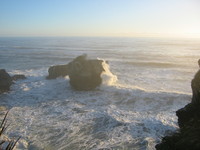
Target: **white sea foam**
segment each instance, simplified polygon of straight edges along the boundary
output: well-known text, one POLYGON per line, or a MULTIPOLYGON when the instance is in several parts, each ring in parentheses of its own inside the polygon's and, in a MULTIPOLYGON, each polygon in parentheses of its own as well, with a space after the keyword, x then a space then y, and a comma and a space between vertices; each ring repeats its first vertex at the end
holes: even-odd
POLYGON ((102 78, 102 84, 105 85, 112 85, 116 83, 117 81, 117 76, 113 74, 110 70, 110 67, 104 60, 102 64, 105 71, 103 72, 101 76, 102 78))
POLYGON ((135 88, 115 86, 115 85, 103 87, 94 91, 83 92, 79 91, 75 91, 71 89, 68 78, 60 78, 53 80, 46 80, 44 76, 35 76, 35 72, 44 72, 41 70, 37 70, 31 74, 29 71, 29 76, 27 80, 18 80, 12 87, 12 91, 8 94, 4 95, 5 104, 11 107, 8 119, 11 124, 8 130, 9 136, 22 136, 22 142, 18 145, 18 149, 29 149, 33 148, 40 149, 54 149, 59 147, 61 149, 96 149, 107 148, 130 149, 133 147, 137 149, 152 149, 162 136, 177 129, 177 119, 174 112, 179 108, 185 105, 190 97, 190 95, 185 94, 171 93, 151 91, 151 92, 135 88))

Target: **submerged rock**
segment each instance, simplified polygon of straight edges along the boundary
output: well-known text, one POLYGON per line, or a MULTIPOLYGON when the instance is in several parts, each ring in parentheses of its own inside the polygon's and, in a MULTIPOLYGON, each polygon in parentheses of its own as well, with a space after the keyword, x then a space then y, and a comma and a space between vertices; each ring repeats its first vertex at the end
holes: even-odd
POLYGON ((53 66, 48 69, 49 75, 48 74, 47 79, 52 79, 56 78, 60 76, 64 76, 69 75, 70 80, 70 84, 74 89, 79 90, 91 90, 95 88, 101 84, 102 82, 102 80, 101 75, 103 71, 105 71, 103 67, 103 60, 95 59, 87 59, 87 55, 84 54, 75 58, 75 59, 66 65, 63 65, 53 66))
POLYGON ((11 76, 7 73, 5 69, 0 69, 0 92, 4 92, 9 90, 11 85, 12 85, 12 80, 11 76))
MULTIPOLYGON (((193 93, 192 98, 192 102, 187 105, 183 108, 182 108, 175 112, 178 118, 178 124, 180 128, 180 130, 170 136, 167 136, 163 138, 161 143, 157 145, 156 144, 156 149, 159 150, 200 150, 200 71, 198 71, 194 77, 194 78, 191 83, 191 85, 193 93)), ((200 65, 200 59, 199 61, 199 67, 200 65)))
POLYGON ((25 75, 18 74, 20 75, 16 75, 12 76, 12 80, 15 81, 21 79, 26 79, 25 75))

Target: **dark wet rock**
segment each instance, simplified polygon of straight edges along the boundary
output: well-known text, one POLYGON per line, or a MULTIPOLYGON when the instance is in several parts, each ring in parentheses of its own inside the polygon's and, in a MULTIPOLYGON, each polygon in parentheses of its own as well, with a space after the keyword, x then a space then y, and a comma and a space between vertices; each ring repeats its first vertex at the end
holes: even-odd
POLYGON ((10 86, 15 82, 12 81, 15 81, 19 79, 25 79, 27 78, 23 75, 15 75, 11 77, 6 71, 5 69, 0 69, 0 93, 6 92, 10 90, 10 86))
POLYGON ((156 144, 156 149, 159 150, 200 150, 200 119, 198 118, 192 118, 194 119, 190 119, 184 126, 180 128, 180 130, 170 136, 167 136, 163 138, 161 143, 157 145, 156 144))
POLYGON ((48 74, 47 79, 54 79, 58 77, 64 77, 68 75, 68 65, 54 65, 56 66, 51 66, 48 70, 49 76, 48 74))
POLYGON ((25 75, 18 74, 20 75, 16 75, 12 76, 12 80, 15 81, 21 79, 26 79, 25 75))
POLYGON ((93 59, 87 59, 87 55, 84 54, 75 58, 75 59, 66 65, 62 65, 54 66, 50 67, 48 72, 49 72, 47 79, 52 79, 56 78, 60 76, 64 76, 69 75, 70 80, 70 84, 74 89, 79 90, 91 90, 95 88, 101 84, 102 82, 102 80, 101 75, 104 70, 103 65, 103 60, 93 59))
POLYGON ((9 90, 11 85, 12 85, 12 80, 11 76, 7 73, 5 69, 0 69, 0 92, 4 92, 9 90))
POLYGON ((192 103, 195 104, 200 105, 200 70, 195 74, 194 78, 191 83, 192 93, 193 91, 192 99, 192 103))
POLYGON ((101 74, 104 70, 103 65, 102 67, 103 60, 93 59, 95 60, 88 60, 85 55, 83 55, 76 58, 71 62, 67 65, 69 65, 69 73, 70 83, 73 88, 77 90, 91 90, 95 88, 101 84, 102 82, 101 74))
POLYGON ((180 128, 184 127, 184 126, 188 125, 188 123, 192 120, 199 118, 200 120, 200 106, 198 105, 194 105, 193 103, 189 103, 189 104, 185 106, 186 107, 179 109, 180 110, 176 111, 176 114, 178 118, 178 123, 180 128))
MULTIPOLYGON (((178 124, 180 128, 177 132, 169 136, 167 136, 163 138, 161 143, 157 145, 156 144, 156 149, 159 150, 200 150, 200 71, 198 71, 194 77, 194 78, 191 83, 191 85, 193 93, 192 98, 192 102, 188 104, 183 108, 182 108, 175 112, 178 118, 178 124)), ((200 65, 200 60, 199 62, 199 67, 200 65)))

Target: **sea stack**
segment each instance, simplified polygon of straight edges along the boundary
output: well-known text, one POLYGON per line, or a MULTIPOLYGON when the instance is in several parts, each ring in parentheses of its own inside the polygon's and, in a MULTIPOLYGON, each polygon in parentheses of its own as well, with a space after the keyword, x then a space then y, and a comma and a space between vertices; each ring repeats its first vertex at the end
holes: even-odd
MULTIPOLYGON (((188 104, 183 108, 182 108, 175 112, 178 118, 178 124, 180 128, 178 132, 175 133, 170 136, 167 136, 163 138, 161 143, 157 145, 156 144, 156 149, 159 150, 200 150, 200 70, 195 74, 194 78, 191 83, 192 91, 193 93, 192 98, 192 102, 188 104)), ((199 62, 199 67, 200 65, 200 59, 199 62)))
POLYGON ((66 76, 68 75, 70 79, 70 85, 76 90, 90 90, 94 89, 102 83, 102 81, 101 74, 105 71, 103 67, 103 60, 95 59, 87 59, 87 55, 85 54, 75 58, 74 60, 65 65, 63 65, 51 66, 48 71, 49 72, 49 76, 48 74, 47 79, 52 79, 56 78, 60 76, 66 76))

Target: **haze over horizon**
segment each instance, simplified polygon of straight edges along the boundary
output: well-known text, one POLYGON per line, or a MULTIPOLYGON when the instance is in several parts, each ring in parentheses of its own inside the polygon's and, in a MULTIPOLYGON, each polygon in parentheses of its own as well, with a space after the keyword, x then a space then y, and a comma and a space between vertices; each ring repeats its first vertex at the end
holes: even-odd
POLYGON ((47 0, 39 1, 41 0, 32 0, 28 1, 24 0, 17 1, 7 0, 5 1, 0 1, 0 36, 108 36, 143 37, 185 37, 200 38, 200 1, 196 0, 170 0, 166 1, 148 0, 137 1, 135 0, 75 0, 74 1, 64 0, 53 1, 47 0))

